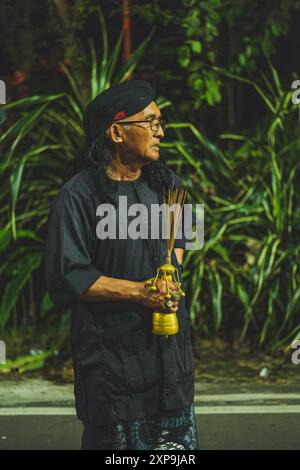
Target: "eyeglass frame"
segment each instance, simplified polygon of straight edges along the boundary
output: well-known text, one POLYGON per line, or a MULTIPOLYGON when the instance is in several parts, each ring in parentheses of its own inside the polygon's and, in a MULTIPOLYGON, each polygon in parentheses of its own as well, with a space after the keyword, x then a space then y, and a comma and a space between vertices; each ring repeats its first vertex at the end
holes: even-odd
POLYGON ((165 118, 163 117, 160 118, 154 118, 156 119, 147 120, 129 121, 117 121, 113 124, 125 124, 123 125, 129 124, 144 123, 146 122, 150 124, 151 131, 152 130, 155 134, 159 129, 159 127, 155 130, 153 130, 151 123, 157 119, 158 121, 159 126, 162 127, 163 132, 164 131, 166 127, 167 123, 165 118), (162 126, 162 122, 164 123, 162 126))

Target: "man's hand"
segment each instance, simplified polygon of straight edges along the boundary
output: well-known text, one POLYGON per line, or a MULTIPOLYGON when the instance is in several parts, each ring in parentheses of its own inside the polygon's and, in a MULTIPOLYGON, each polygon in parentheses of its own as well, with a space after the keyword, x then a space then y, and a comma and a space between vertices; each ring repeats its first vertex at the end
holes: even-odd
MULTIPOLYGON (((173 301, 173 307, 169 308, 165 305, 167 290, 166 280, 158 279, 156 284, 159 290, 155 292, 145 286, 145 281, 134 281, 112 278, 102 275, 98 280, 94 282, 80 298, 81 300, 93 302, 110 301, 131 301, 140 303, 150 308, 154 311, 170 313, 176 312, 178 309, 178 301, 173 301)), ((176 290, 176 286, 173 282, 169 282, 169 292, 176 290)))
MULTIPOLYGON (((152 291, 142 283, 143 287, 141 290, 140 301, 144 306, 150 307, 154 311, 169 313, 175 313, 178 309, 178 301, 173 301, 173 307, 171 308, 166 307, 165 303, 166 301, 166 294, 168 293, 167 288, 167 284, 165 280, 158 278, 156 284, 158 291, 152 291)), ((169 292, 176 290, 176 286, 173 282, 169 282, 169 292)))

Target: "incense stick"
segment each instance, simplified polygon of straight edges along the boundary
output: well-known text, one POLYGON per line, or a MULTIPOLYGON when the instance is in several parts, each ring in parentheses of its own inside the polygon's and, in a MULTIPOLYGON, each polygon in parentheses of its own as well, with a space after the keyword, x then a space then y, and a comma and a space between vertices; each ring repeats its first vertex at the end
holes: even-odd
POLYGON ((185 200, 186 199, 187 191, 181 188, 177 189, 168 189, 166 197, 165 190, 163 190, 163 194, 164 204, 167 204, 167 219, 168 237, 166 238, 167 252, 167 258, 166 262, 170 264, 171 262, 171 253, 173 249, 180 221, 185 200), (175 210, 170 208, 175 204, 175 210))

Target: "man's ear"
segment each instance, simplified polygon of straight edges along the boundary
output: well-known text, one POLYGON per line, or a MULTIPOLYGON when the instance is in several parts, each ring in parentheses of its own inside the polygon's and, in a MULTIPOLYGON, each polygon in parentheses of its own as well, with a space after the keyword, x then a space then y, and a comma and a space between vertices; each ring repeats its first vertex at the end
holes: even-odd
POLYGON ((123 142, 123 137, 121 127, 116 124, 112 124, 109 128, 108 130, 109 136, 112 142, 116 143, 120 143, 123 142))

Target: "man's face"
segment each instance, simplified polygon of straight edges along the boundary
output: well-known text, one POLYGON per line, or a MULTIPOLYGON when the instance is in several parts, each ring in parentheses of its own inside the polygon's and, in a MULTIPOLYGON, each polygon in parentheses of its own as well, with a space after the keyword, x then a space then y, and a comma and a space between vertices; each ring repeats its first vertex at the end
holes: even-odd
MULTIPOLYGON (((141 123, 134 123, 127 126, 123 125, 119 125, 122 137, 122 141, 118 146, 121 154, 125 154, 138 161, 149 162, 159 160, 159 149, 160 141, 164 136, 163 127, 159 126, 157 131, 152 130, 149 122, 143 122, 141 123)), ((137 121, 147 121, 160 119, 162 117, 159 108, 155 102, 151 102, 145 109, 140 112, 125 119, 126 122, 137 121)))

